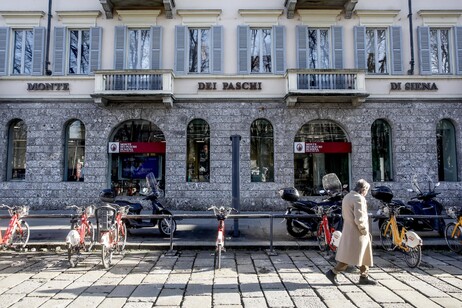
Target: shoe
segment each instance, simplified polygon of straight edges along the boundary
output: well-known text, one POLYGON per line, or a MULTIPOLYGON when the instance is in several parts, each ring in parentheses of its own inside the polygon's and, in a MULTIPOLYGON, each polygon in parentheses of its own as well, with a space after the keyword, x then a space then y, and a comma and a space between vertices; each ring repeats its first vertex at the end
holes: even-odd
POLYGON ((376 281, 371 279, 368 277, 362 277, 362 275, 359 279, 359 284, 362 285, 377 285, 377 282, 376 281))
POLYGON ((337 275, 331 270, 330 270, 325 274, 326 276, 333 285, 338 286, 339 284, 337 279, 337 275))

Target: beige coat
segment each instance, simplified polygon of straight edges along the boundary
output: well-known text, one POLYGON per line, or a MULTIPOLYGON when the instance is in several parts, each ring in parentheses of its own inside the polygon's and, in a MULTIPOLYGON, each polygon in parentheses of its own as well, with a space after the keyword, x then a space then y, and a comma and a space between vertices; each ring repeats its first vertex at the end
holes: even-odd
POLYGON ((362 235, 359 230, 364 229, 369 231, 368 215, 366 199, 361 195, 354 191, 352 191, 344 197, 342 204, 342 215, 344 220, 341 240, 336 255, 336 260, 351 265, 355 265, 359 266, 364 265, 373 266, 373 261, 371 239, 368 231, 368 235, 362 235))

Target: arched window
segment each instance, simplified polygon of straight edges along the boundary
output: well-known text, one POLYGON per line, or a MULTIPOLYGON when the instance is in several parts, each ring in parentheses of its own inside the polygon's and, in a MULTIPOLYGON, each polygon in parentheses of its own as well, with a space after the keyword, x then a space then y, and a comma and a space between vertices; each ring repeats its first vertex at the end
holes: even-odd
POLYGON ((66 132, 65 165, 65 173, 64 177, 65 181, 84 181, 84 172, 85 150, 85 125, 79 120, 71 120, 66 127, 66 132))
POLYGON ((165 160, 166 144, 164 135, 160 128, 149 121, 137 119, 138 120, 131 120, 121 123, 115 130, 108 146, 110 163, 111 186, 117 193, 117 195, 128 196, 139 196, 142 191, 147 188, 146 181, 146 175, 152 171, 159 182, 161 188, 164 188, 165 160))
POLYGON ((393 181, 392 164, 392 137, 390 125, 385 120, 379 119, 372 124, 371 131, 371 144, 373 177, 373 181, 393 181))
POLYGON ((209 182, 210 178, 210 131, 208 123, 202 119, 194 119, 188 124, 187 131, 187 161, 186 180, 189 182, 209 182))
POLYGON ((294 177, 295 187, 299 190, 302 195, 317 195, 323 189, 322 182, 322 177, 329 173, 335 173, 343 184, 349 184, 350 157, 351 145, 348 141, 345 133, 341 127, 332 121, 322 120, 316 120, 303 125, 297 133, 294 141, 294 177))
POLYGON ((457 172, 456 139, 456 135, 455 128, 451 121, 447 119, 443 119, 438 123, 436 131, 437 147, 438 173, 438 177, 440 181, 457 181, 457 172))
POLYGON ((250 130, 251 130, 250 135, 251 135, 250 146, 251 174, 251 182, 274 182, 274 148, 273 127, 269 121, 265 119, 257 119, 252 124, 250 130))
POLYGON ((24 180, 26 171, 26 157, 27 135, 27 128, 24 121, 17 119, 12 121, 9 127, 8 136, 7 173, 7 180, 24 180))

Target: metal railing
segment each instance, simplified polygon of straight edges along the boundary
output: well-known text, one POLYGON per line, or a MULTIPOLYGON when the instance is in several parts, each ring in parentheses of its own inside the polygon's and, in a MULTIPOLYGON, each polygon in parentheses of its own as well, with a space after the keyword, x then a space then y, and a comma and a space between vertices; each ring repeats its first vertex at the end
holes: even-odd
POLYGON ((288 80, 288 88, 289 92, 308 91, 316 91, 345 92, 350 92, 365 91, 365 72, 358 70, 346 70, 324 69, 307 69, 305 70, 288 70, 287 76, 288 80))
POLYGON ((173 74, 171 70, 102 70, 95 72, 95 93, 102 93, 133 92, 149 92, 172 93, 173 89, 173 74))

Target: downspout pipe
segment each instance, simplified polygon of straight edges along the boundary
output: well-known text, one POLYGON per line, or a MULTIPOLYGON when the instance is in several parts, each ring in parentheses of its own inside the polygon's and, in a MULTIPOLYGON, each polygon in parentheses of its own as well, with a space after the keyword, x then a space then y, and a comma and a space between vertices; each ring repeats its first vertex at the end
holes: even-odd
POLYGON ((408 75, 414 75, 414 67, 415 63, 414 58, 414 48, 413 29, 413 24, 412 20, 413 16, 412 11, 412 0, 408 0, 408 4, 409 12, 408 16, 409 22, 409 29, 410 43, 411 55, 410 68, 408 71, 408 75))
POLYGON ((51 64, 49 59, 50 49, 50 32, 51 28, 52 8, 52 0, 49 0, 48 3, 48 13, 47 28, 46 47, 46 53, 45 58, 46 56, 45 67, 45 72, 48 76, 52 75, 52 71, 49 69, 49 65, 51 64))

